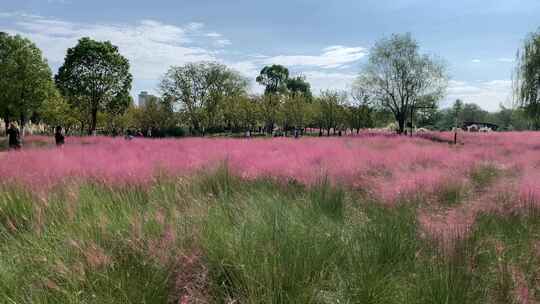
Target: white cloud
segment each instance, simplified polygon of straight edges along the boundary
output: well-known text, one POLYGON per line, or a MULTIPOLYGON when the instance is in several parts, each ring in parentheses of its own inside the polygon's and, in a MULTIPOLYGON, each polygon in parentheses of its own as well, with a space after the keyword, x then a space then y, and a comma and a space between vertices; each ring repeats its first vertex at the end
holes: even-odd
POLYGON ((205 34, 205 36, 212 38, 218 38, 222 37, 222 35, 218 33, 214 32, 209 33, 205 34))
POLYGON ((350 63, 358 61, 367 55, 367 49, 361 47, 331 46, 323 49, 321 55, 281 55, 267 58, 263 61, 267 64, 281 64, 287 66, 309 66, 323 68, 327 69, 332 68, 337 68, 350 63))
POLYGON ((135 80, 144 81, 152 80, 154 83, 167 70, 170 65, 180 65, 190 62, 208 60, 216 60, 215 52, 210 48, 196 47, 192 45, 193 39, 202 34, 196 32, 205 25, 198 23, 193 23, 182 27, 166 24, 152 20, 143 20, 135 24, 91 24, 77 23, 29 15, 15 14, 6 17, 15 19, 11 26, 3 29, 8 32, 22 35, 31 39, 41 48, 51 64, 56 68, 62 63, 67 49, 74 46, 81 37, 89 36, 97 40, 110 41, 119 48, 121 53, 129 59, 135 80))
POLYGON ((479 63, 482 61, 479 59, 473 59, 472 62, 475 63, 479 63))
POLYGON ((200 30, 205 27, 204 23, 196 22, 191 22, 193 23, 189 23, 187 27, 189 30, 196 31, 200 30))
POLYGON ((498 58, 497 61, 500 62, 508 63, 512 63, 516 60, 512 58, 498 58))
POLYGON ((53 68, 58 68, 63 62, 67 49, 76 45, 78 39, 88 36, 101 41, 110 41, 119 48, 121 53, 129 59, 134 77, 134 94, 142 90, 154 93, 159 79, 171 65, 182 65, 189 62, 204 61, 218 61, 226 64, 251 80, 252 91, 260 93, 262 89, 254 80, 264 65, 271 64, 283 64, 291 68, 295 74, 303 73, 312 85, 313 92, 317 93, 325 89, 348 89, 356 76, 346 72, 353 64, 367 55, 367 50, 362 47, 332 46, 322 50, 319 55, 292 55, 268 56, 264 54, 235 54, 245 59, 231 60, 226 58, 228 53, 223 49, 232 42, 218 32, 204 31, 205 25, 201 23, 192 23, 182 26, 169 25, 155 20, 143 20, 136 23, 79 23, 22 13, 0 13, 0 17, 9 20, 0 29, 15 34, 20 34, 34 41, 43 51, 53 68))
POLYGON ((232 44, 230 40, 226 39, 219 39, 215 41, 215 44, 218 46, 223 47, 229 45, 231 45, 232 44))
POLYGON ((498 111, 500 103, 507 105, 511 99, 512 87, 512 80, 494 80, 492 81, 476 81, 472 82, 458 81, 450 81, 447 96, 443 102, 442 106, 450 106, 456 99, 460 99, 467 103, 475 103, 479 105, 484 109, 490 111, 498 111))
POLYGON ((330 89, 341 90, 350 90, 351 85, 358 75, 359 74, 353 73, 330 72, 322 71, 308 71, 303 73, 312 86, 313 93, 318 94, 322 90, 330 89))

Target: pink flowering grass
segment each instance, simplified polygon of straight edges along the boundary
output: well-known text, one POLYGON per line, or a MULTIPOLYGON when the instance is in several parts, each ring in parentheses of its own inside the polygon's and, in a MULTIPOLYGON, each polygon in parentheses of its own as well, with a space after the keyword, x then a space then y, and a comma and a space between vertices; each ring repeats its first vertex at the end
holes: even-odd
MULTIPOLYGON (((47 189, 66 180, 93 180, 112 185, 123 184, 144 184, 152 182, 158 175, 188 175, 200 170, 210 170, 225 162, 233 173, 243 178, 250 179, 265 177, 294 180, 306 184, 311 184, 326 176, 334 183, 366 191, 378 199, 391 203, 421 193, 427 194, 435 192, 447 183, 467 183, 470 172, 479 165, 489 163, 513 171, 518 175, 531 176, 538 174, 540 163, 540 134, 530 132, 526 133, 460 134, 462 145, 454 146, 425 139, 367 133, 341 138, 307 138, 296 140, 287 138, 269 139, 139 139, 128 141, 121 138, 91 137, 70 137, 63 148, 29 149, 19 152, 10 152, 3 156, 0 174, 4 183, 20 183, 33 190, 47 189)), ((522 180, 522 192, 529 188, 532 196, 537 196, 536 178, 522 180)), ((433 136, 450 137, 453 133, 438 133, 433 136)))
MULTIPOLYGON (((314 303, 323 302, 363 303, 372 300, 382 303, 536 303, 539 297, 538 268, 540 261, 540 216, 529 211, 537 207, 540 200, 538 147, 540 135, 531 133, 464 134, 460 146, 424 138, 367 133, 336 138, 268 139, 132 139, 96 137, 68 138, 66 146, 57 149, 50 137, 38 139, 46 144, 0 155, 3 187, 0 196, 0 255, 0 296, 17 302, 50 300, 60 304, 88 300, 103 303, 203 303, 262 302, 314 303), (270 176, 271 180, 252 180, 270 176), (291 179, 297 183, 278 183, 291 179)), ((450 136, 445 132, 434 136, 450 136)))

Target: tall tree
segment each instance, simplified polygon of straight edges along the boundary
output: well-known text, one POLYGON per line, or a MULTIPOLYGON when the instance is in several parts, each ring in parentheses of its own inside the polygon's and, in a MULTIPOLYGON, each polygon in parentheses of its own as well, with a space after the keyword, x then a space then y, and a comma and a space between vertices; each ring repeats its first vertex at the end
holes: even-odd
POLYGON ((287 82, 287 88, 290 94, 293 95, 302 95, 309 101, 310 101, 312 97, 311 86, 309 82, 307 82, 305 76, 296 76, 298 77, 293 77, 288 79, 287 82))
POLYGON ((259 76, 257 76, 256 81, 258 83, 265 86, 265 94, 270 94, 283 93, 287 90, 287 86, 289 78, 289 70, 285 67, 281 65, 270 65, 272 66, 267 66, 262 69, 259 76))
POLYGON ((531 33, 524 43, 523 47, 518 53, 518 63, 515 84, 516 95, 520 105, 524 108, 529 117, 532 121, 535 129, 540 129, 540 30, 535 33, 531 33))
POLYGON ((284 98, 284 101, 281 105, 280 113, 279 117, 280 123, 285 131, 286 132, 292 129, 304 129, 307 123, 308 115, 307 106, 309 102, 307 97, 303 94, 292 94, 284 98))
POLYGON ((320 97, 318 98, 319 110, 319 120, 321 129, 325 129, 327 131, 327 135, 330 136, 330 132, 333 128, 333 133, 335 134, 337 129, 341 129, 343 123, 345 118, 344 108, 344 104, 347 97, 346 93, 333 90, 325 90, 327 91, 322 91, 320 97))
POLYGON ((453 123, 454 127, 458 128, 462 127, 462 126, 464 122, 463 114, 464 115, 463 111, 464 105, 463 101, 461 99, 457 99, 454 103, 452 107, 451 112, 453 116, 453 123))
POLYGON ((12 120, 18 120, 23 129, 29 118, 37 113, 45 101, 55 96, 55 90, 51 71, 46 60, 43 56, 41 51, 33 42, 18 35, 14 36, 4 33, 0 33, 0 115, 4 120, 6 124, 12 120))
POLYGON ((353 131, 355 128, 358 134, 362 128, 369 128, 374 126, 373 115, 373 110, 372 108, 374 103, 373 96, 370 95, 370 91, 363 87, 361 87, 359 83, 353 83, 351 91, 351 96, 353 101, 347 108, 346 115, 347 113, 347 121, 349 126, 353 131))
POLYGON ((265 124, 266 131, 271 134, 273 130, 281 103, 282 98, 281 94, 287 93, 287 86, 289 79, 289 70, 285 67, 281 65, 272 65, 270 66, 265 66, 257 77, 256 82, 265 87, 265 96, 263 99, 263 109, 267 112, 264 115, 266 119, 265 124))
POLYGON ((201 62, 197 63, 191 63, 178 67, 172 66, 161 80, 160 87, 164 100, 170 100, 175 103, 179 103, 181 111, 188 120, 189 127, 196 133, 204 133, 206 129, 216 126, 221 118, 219 114, 220 105, 232 96, 240 96, 246 93, 248 84, 247 80, 238 73, 224 65, 213 62, 201 62))
POLYGON ((98 112, 121 114, 128 108, 131 100, 129 96, 132 82, 132 76, 129 71, 130 67, 128 60, 120 54, 119 49, 108 41, 102 43, 86 37, 81 39, 75 47, 68 49, 64 64, 60 68, 55 80, 59 89, 66 99, 82 112, 90 116, 89 135, 96 131, 98 112))
POLYGON ((415 111, 419 102, 428 98, 432 100, 439 100, 444 94, 447 84, 447 78, 444 65, 428 55, 420 55, 419 46, 410 34, 395 34, 388 38, 377 42, 370 52, 369 61, 356 81, 359 86, 368 90, 380 107, 392 112, 398 125, 398 133, 404 133, 407 120, 410 115, 411 111, 415 111))

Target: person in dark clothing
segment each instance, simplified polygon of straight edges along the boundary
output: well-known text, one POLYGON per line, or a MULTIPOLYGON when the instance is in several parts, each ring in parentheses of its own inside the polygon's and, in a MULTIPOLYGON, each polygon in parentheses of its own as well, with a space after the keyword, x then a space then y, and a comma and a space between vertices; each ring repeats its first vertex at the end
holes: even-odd
POLYGON ((126 133, 125 138, 127 140, 132 140, 133 138, 132 130, 130 129, 128 129, 126 133))
POLYGON ((9 129, 7 130, 9 149, 18 150, 22 147, 21 139, 20 136, 20 132, 16 125, 13 123, 11 123, 9 129))
POLYGON ((63 130, 61 126, 57 126, 55 129, 55 141, 57 146, 61 146, 64 145, 65 141, 65 137, 63 133, 63 130))

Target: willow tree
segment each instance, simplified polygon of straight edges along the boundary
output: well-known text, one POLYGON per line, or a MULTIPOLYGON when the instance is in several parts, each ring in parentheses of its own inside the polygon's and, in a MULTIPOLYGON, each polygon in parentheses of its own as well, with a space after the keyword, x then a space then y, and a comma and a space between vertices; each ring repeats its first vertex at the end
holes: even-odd
POLYGON ((393 113, 398 125, 398 133, 403 134, 407 120, 417 109, 421 102, 425 100, 438 100, 442 98, 447 86, 447 79, 445 67, 441 62, 427 55, 420 54, 418 42, 409 34, 395 34, 388 38, 377 42, 370 52, 369 60, 356 81, 355 86, 363 88, 373 99, 376 105, 393 113))
POLYGON ((540 30, 535 33, 531 33, 524 43, 523 47, 519 50, 517 55, 518 63, 514 87, 518 103, 524 109, 528 116, 532 121, 535 129, 540 129, 540 30))

